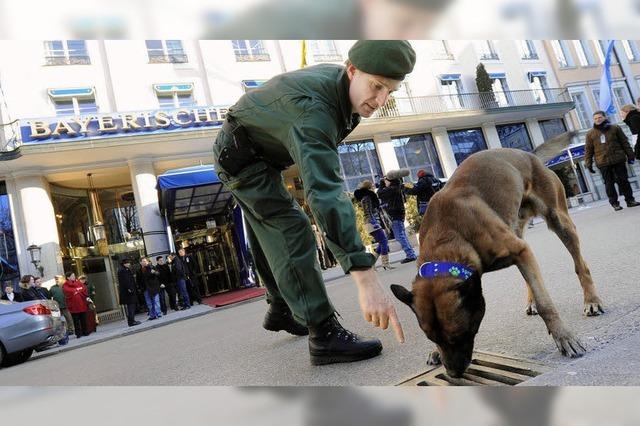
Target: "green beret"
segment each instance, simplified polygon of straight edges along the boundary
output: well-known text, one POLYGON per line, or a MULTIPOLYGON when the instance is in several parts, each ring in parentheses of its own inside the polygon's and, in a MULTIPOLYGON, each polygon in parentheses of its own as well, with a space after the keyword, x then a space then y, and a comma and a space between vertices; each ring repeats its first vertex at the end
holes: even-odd
POLYGON ((348 56, 351 63, 358 69, 369 74, 377 75, 397 80, 403 80, 407 74, 413 70, 416 58, 416 54, 409 42, 401 40, 360 40, 355 43, 349 51, 348 56))

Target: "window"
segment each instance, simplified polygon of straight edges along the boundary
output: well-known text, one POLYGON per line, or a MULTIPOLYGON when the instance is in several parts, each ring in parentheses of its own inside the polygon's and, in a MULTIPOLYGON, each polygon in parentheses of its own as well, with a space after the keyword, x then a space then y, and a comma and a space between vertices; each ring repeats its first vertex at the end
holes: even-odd
POLYGON ((453 54, 449 50, 448 42, 445 40, 433 40, 429 42, 429 49, 431 53, 431 58, 438 60, 453 60, 454 58, 453 54))
POLYGON ((86 48, 86 44, 84 40, 52 40, 44 42, 45 54, 45 65, 69 65, 90 64, 90 58, 86 48))
POLYGON ((353 192, 363 180, 369 180, 374 182, 382 176, 382 171, 376 151, 374 142, 370 140, 365 140, 352 143, 344 144, 338 146, 338 150, 341 166, 342 176, 344 180, 345 190, 353 192))
POLYGON ((572 58, 565 40, 551 40, 551 45, 557 61, 558 61, 560 68, 572 67, 575 65, 572 58))
POLYGON ((49 98, 53 101, 57 116, 81 115, 94 114, 98 112, 97 105, 95 99, 95 88, 70 88, 68 89, 48 89, 49 98))
MULTIPOLYGON (((596 52, 600 61, 601 65, 605 63, 605 57, 608 45, 608 40, 597 40, 599 41, 595 44, 596 46, 596 52)), ((611 64, 617 64, 616 57, 615 59, 615 54, 612 53, 611 58, 611 64)))
POLYGON ((510 93, 505 73, 490 73, 489 75, 492 81, 492 88, 495 99, 497 102, 499 107, 505 107, 514 104, 513 98, 511 93, 510 93))
POLYGON ((460 95, 462 92, 462 86, 460 78, 460 74, 444 74, 439 77, 440 81, 440 90, 443 96, 445 104, 447 110, 454 110, 462 108, 462 99, 460 95))
POLYGON ((543 120, 539 121, 539 125, 545 141, 546 141, 554 137, 567 131, 566 126, 564 122, 561 118, 554 118, 556 119, 543 120))
POLYGON ((574 92, 570 94, 575 104, 575 112, 579 122, 581 129, 587 129, 591 127, 591 123, 592 113, 586 98, 584 92, 574 92))
POLYGON ((591 49, 589 41, 585 40, 573 40, 574 47, 577 53, 578 59, 581 66, 589 66, 596 65, 596 61, 593 55, 592 49, 591 49))
POLYGON ((151 63, 188 63, 188 58, 185 52, 181 40, 147 40, 145 41, 150 64, 151 63))
POLYGON ((250 61, 270 61, 270 57, 264 45, 262 40, 232 40, 232 44, 236 59, 237 62, 250 61))
POLYGON ((340 62, 343 60, 342 56, 337 49, 335 42, 332 40, 311 40, 309 43, 313 57, 315 62, 340 62))
POLYGON ((629 61, 640 61, 640 51, 636 42, 632 40, 621 40, 622 44, 626 54, 629 61))
POLYGON ((476 152, 487 149, 487 147, 482 130, 478 128, 479 129, 469 129, 448 131, 448 134, 457 164, 459 165, 469 156, 476 152))
MULTIPOLYGON (((611 122, 616 123, 620 122, 621 119, 618 112, 623 105, 631 103, 631 97, 628 90, 626 86, 618 84, 612 87, 612 98, 613 102, 616 112, 608 116, 611 122)), ((592 90, 593 94, 598 110, 600 110, 600 92, 599 88, 592 90)))
POLYGON ((152 85, 157 97, 159 105, 161 109, 174 109, 191 107, 196 105, 193 96, 193 89, 194 85, 191 83, 179 83, 175 84, 158 84, 152 85))
POLYGON ((527 60, 535 60, 539 59, 533 40, 518 40, 517 43, 522 59, 527 60))
POLYGON ((259 87, 267 81, 265 80, 243 80, 242 83, 243 89, 246 93, 259 87))
POLYGON ((499 57, 495 50, 493 42, 489 40, 483 40, 475 42, 479 55, 480 60, 498 60, 499 57))
POLYGON ((424 169, 437 177, 442 177, 444 176, 432 136, 429 134, 418 134, 420 135, 403 136, 392 138, 392 141, 398 163, 400 168, 406 168, 411 170, 411 175, 413 180, 417 180, 417 173, 420 169, 424 169))
POLYGON ((512 123, 514 124, 496 125, 496 129, 502 146, 505 148, 510 148, 519 149, 531 152, 533 148, 525 123, 512 123))
POLYGON ((539 104, 547 103, 550 99, 550 94, 548 90, 548 86, 546 76, 546 72, 542 71, 534 71, 528 73, 528 79, 530 83, 530 87, 533 93, 535 102, 539 104))

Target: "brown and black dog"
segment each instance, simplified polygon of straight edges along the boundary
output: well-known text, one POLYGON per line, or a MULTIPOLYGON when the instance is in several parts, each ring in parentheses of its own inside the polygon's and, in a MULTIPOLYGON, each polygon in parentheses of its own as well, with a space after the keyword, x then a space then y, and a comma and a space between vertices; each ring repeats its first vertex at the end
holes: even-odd
POLYGON ((580 357, 586 350, 564 324, 544 286, 538 265, 530 247, 522 237, 524 228, 533 216, 543 216, 550 230, 554 231, 571 254, 584 295, 584 315, 595 316, 604 311, 587 266, 581 255, 576 229, 568 213, 564 188, 560 180, 536 155, 515 149, 494 149, 470 155, 457 169, 445 186, 431 199, 420 229, 420 250, 418 265, 422 265, 410 291, 399 285, 390 286, 394 295, 413 310, 423 331, 437 346, 438 350, 431 354, 428 362, 436 364, 442 361, 449 375, 460 378, 471 361, 475 336, 485 313, 485 303, 481 287, 481 274, 516 265, 525 279, 528 290, 527 314, 540 314, 561 353, 570 357, 580 357), (436 271, 443 266, 450 267, 453 262, 453 269, 436 271))

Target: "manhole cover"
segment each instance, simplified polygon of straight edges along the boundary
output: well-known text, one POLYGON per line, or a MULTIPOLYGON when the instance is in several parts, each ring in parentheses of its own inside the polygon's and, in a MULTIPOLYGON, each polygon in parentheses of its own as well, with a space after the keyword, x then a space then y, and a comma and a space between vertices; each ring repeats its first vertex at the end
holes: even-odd
POLYGON ((398 385, 402 386, 479 386, 483 385, 500 386, 516 385, 550 370, 550 368, 534 361, 512 358, 501 355, 484 352, 475 352, 471 363, 462 378, 453 378, 448 376, 443 366, 439 366, 419 375, 404 381, 398 385))

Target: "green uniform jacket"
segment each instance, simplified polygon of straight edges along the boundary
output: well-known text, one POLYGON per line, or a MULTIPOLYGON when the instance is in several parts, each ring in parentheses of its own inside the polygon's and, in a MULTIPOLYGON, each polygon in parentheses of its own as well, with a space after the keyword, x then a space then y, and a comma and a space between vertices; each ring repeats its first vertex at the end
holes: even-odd
POLYGON ((329 246, 345 271, 370 268, 375 258, 366 252, 356 228, 355 215, 351 201, 344 192, 337 146, 361 120, 358 114, 352 114, 349 96, 349 81, 344 66, 329 64, 323 64, 279 75, 273 78, 260 87, 246 94, 227 113, 246 129, 251 142, 260 152, 265 161, 277 167, 284 168, 297 163, 304 185, 305 197, 319 226, 326 234, 329 246))
POLYGON ((587 134, 585 138, 585 164, 588 168, 592 166, 595 156, 595 163, 598 168, 626 162, 635 156, 626 136, 620 127, 616 125, 610 125, 608 129, 604 132, 605 138, 605 143, 602 143, 600 138, 602 133, 598 129, 592 128, 587 134))
POLYGON ((58 303, 60 309, 65 309, 66 307, 66 303, 64 294, 62 289, 58 284, 54 284, 49 290, 52 298, 54 300, 58 303))

